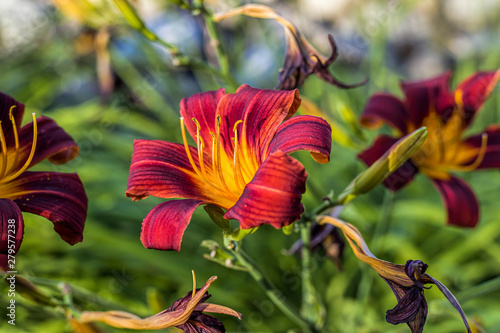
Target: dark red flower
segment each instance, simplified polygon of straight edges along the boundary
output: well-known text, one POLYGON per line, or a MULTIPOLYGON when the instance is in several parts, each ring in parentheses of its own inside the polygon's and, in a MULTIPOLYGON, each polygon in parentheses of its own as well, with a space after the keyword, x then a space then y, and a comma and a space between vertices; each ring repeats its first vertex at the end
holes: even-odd
POLYGON ((87 198, 82 183, 77 175, 54 172, 35 172, 25 171, 32 166, 46 159, 55 164, 63 164, 77 156, 79 148, 70 136, 51 119, 43 116, 36 119, 33 113, 33 122, 21 127, 21 122, 24 112, 24 105, 7 95, 0 93, 0 233, 1 237, 0 250, 0 266, 8 271, 7 260, 17 252, 22 241, 24 229, 24 223, 21 211, 32 213, 45 217, 54 223, 54 229, 61 237, 65 241, 72 245, 81 241, 87 210, 87 198))
POLYGON ((310 116, 299 116, 291 118, 301 103, 297 91, 260 90, 244 85, 234 94, 226 94, 223 89, 194 95, 181 101, 181 122, 184 144, 179 144, 154 140, 135 140, 126 195, 137 201, 151 195, 167 199, 176 198, 184 199, 168 201, 157 206, 144 218, 141 239, 145 247, 166 250, 180 250, 182 236, 196 207, 202 204, 213 204, 226 209, 225 218, 238 220, 243 230, 266 224, 279 228, 287 225, 298 219, 303 211, 301 197, 305 190, 306 172, 302 164, 287 154, 299 150, 308 150, 316 161, 323 163, 329 162, 331 142, 331 128, 322 118, 310 116), (196 142, 196 147, 188 146, 184 126, 196 142))
POLYGON ((390 94, 380 93, 373 95, 369 100, 361 117, 361 124, 370 128, 378 128, 384 123, 397 130, 399 137, 379 136, 372 146, 358 156, 367 164, 371 165, 399 138, 424 125, 428 132, 427 139, 414 156, 387 178, 384 184, 394 192, 409 183, 418 171, 429 177, 441 195, 447 207, 449 224, 473 228, 479 220, 479 209, 475 195, 466 183, 449 172, 456 171, 471 171, 479 169, 500 167, 500 127, 493 125, 480 134, 463 139, 463 134, 473 120, 475 115, 494 88, 500 76, 500 70, 491 72, 478 72, 460 83, 454 92, 450 92, 448 85, 451 74, 447 73, 425 81, 405 82, 401 84, 406 99, 401 100, 390 94))

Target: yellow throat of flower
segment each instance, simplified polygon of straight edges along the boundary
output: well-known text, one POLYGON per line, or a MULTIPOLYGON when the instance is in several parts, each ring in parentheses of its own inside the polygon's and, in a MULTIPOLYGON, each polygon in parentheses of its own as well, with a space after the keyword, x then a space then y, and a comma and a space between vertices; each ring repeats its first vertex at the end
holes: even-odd
POLYGON ((456 108, 452 110, 452 116, 445 122, 433 109, 423 121, 422 126, 426 126, 428 130, 428 135, 426 140, 420 148, 414 155, 412 159, 421 172, 432 178, 447 180, 450 178, 449 171, 473 171, 480 165, 486 152, 487 144, 487 134, 483 132, 480 149, 476 148, 466 147, 462 141, 462 135, 465 128, 465 121, 461 90, 455 93, 456 108))
POLYGON ((33 139, 30 153, 22 168, 17 169, 20 152, 19 139, 15 119, 13 115, 13 111, 16 107, 16 104, 9 109, 9 120, 11 121, 15 144, 15 148, 13 152, 7 150, 7 142, 2 128, 2 124, 0 120, 0 145, 1 149, 0 156, 0 184, 3 184, 13 180, 23 173, 29 167, 34 155, 36 149, 37 135, 37 125, 35 113, 32 113, 33 123, 33 139))
POLYGON ((232 156, 229 156, 225 149, 221 146, 221 118, 218 114, 216 117, 216 133, 210 132, 212 139, 211 157, 204 152, 206 145, 200 134, 201 128, 199 121, 195 118, 190 119, 196 124, 197 131, 196 138, 197 157, 198 165, 195 161, 191 153, 187 140, 184 121, 183 117, 180 118, 182 136, 186 154, 193 169, 196 174, 198 179, 203 185, 203 190, 207 197, 212 198, 214 203, 222 207, 227 209, 233 206, 241 195, 245 186, 253 177, 257 169, 254 163, 246 163, 250 157, 244 154, 249 150, 238 139, 238 127, 242 122, 242 120, 238 120, 233 127, 234 136, 231 140, 233 144, 233 151, 232 156), (211 159, 211 163, 207 163, 206 158, 211 159))

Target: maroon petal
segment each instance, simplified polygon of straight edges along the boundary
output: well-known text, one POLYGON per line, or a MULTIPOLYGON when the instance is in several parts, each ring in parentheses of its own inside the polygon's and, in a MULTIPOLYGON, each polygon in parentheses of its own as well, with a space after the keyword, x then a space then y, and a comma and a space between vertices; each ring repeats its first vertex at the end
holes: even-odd
POLYGON ((379 93, 372 96, 367 103, 360 119, 360 123, 367 128, 379 128, 384 123, 400 131, 400 134, 405 134, 408 132, 407 127, 410 121, 410 117, 407 109, 405 105, 402 101, 390 94, 384 93, 379 93))
POLYGON ((279 127, 275 136, 272 140, 269 147, 269 154, 279 150, 285 153, 291 153, 300 150, 304 150, 309 151, 315 160, 321 163, 326 163, 330 160, 331 140, 331 127, 324 119, 312 116, 296 116, 282 123, 279 127))
POLYGON ((256 157, 260 164, 265 158, 264 154, 268 151, 268 147, 279 125, 286 119, 292 116, 297 110, 300 104, 300 100, 297 90, 287 91, 266 90, 256 89, 245 85, 240 87, 235 94, 227 94, 220 100, 218 113, 222 116, 225 136, 225 148, 229 156, 232 156, 233 145, 230 141, 229 136, 234 136, 233 129, 234 124, 226 120, 228 114, 232 114, 233 117, 238 114, 243 118, 237 120, 243 120, 243 124, 238 129, 240 141, 245 141, 245 144, 239 144, 243 147, 248 146, 256 157))
POLYGON ((160 204, 151 210, 144 220, 142 226, 141 241, 145 247, 160 250, 171 250, 180 251, 182 238, 185 230, 190 221, 194 210, 204 201, 187 199, 185 200, 174 200, 165 202, 160 204))
POLYGON ((15 267, 9 267, 8 263, 9 255, 13 256, 18 251, 22 241, 24 232, 24 221, 20 210, 14 202, 8 199, 0 199, 0 272, 2 268, 6 271, 15 270, 15 267))
POLYGON ((6 184, 9 188, 9 198, 13 200, 19 207, 23 211, 39 215, 48 219, 54 223, 54 230, 60 235, 62 239, 72 245, 78 242, 82 241, 83 235, 82 235, 87 212, 87 198, 82 184, 76 173, 70 174, 51 172, 25 172, 16 179, 6 184))
MULTIPOLYGON (((500 127, 497 125, 490 125, 484 133, 488 134, 487 141, 487 146, 485 155, 481 162, 477 167, 478 169, 495 168, 500 168, 500 127)), ((461 151, 465 151, 471 148, 476 149, 478 153, 481 146, 483 132, 482 134, 472 136, 463 141, 464 147, 461 151)), ((478 154, 476 154, 462 165, 469 165, 473 163, 478 158, 478 154)))
MULTIPOLYGON (((414 177, 418 170, 411 160, 408 160, 389 176, 384 180, 383 184, 392 191, 397 191, 409 183, 414 177)), ((366 165, 370 166, 384 154, 398 139, 382 135, 377 138, 371 147, 370 147, 358 155, 358 158, 364 161, 366 165)))
POLYGON ((422 125, 422 120, 432 111, 434 111, 446 120, 451 116, 451 113, 455 105, 453 97, 449 90, 449 80, 452 73, 448 72, 441 75, 427 80, 407 82, 402 82, 401 86, 406 97, 406 104, 410 118, 416 129, 422 125))
POLYGON ((302 164, 279 150, 271 154, 260 167, 251 182, 247 184, 241 196, 234 206, 229 209, 224 216, 225 218, 239 220, 241 229, 246 229, 259 226, 265 224, 269 224, 276 228, 280 228, 293 222, 299 218, 304 209, 301 203, 301 197, 305 190, 305 182, 307 174, 302 164))
MULTIPOLYGON (((181 144, 172 143, 158 140, 135 140, 127 187, 126 196, 130 197, 134 200, 140 200, 150 195, 163 198, 186 198, 191 199, 206 200, 207 198, 203 193, 201 184, 187 157, 184 146, 181 144)), ((195 147, 190 147, 192 157, 199 169, 197 153, 195 147)))
MULTIPOLYGON (((69 161, 78 155, 79 149, 73 139, 60 127, 51 119, 43 116, 37 118, 37 137, 35 153, 30 165, 34 165, 48 158, 51 163, 58 164, 63 164, 69 161)), ((22 127, 19 132, 19 144, 20 154, 18 162, 20 168, 26 161, 32 148, 33 138, 33 123, 31 122, 22 127)))
POLYGON ((13 105, 16 107, 12 109, 12 114, 15 120, 16 128, 17 130, 21 125, 25 108, 24 104, 17 101, 11 97, 5 94, 0 92, 0 120, 2 129, 7 143, 14 142, 14 133, 12 123, 9 116, 10 111, 13 105))
POLYGON ((479 210, 478 203, 474 194, 468 185, 459 178, 452 177, 448 180, 431 179, 432 181, 440 193, 447 208, 448 214, 448 218, 447 223, 458 226, 467 227, 475 227, 479 218, 479 210))
MULTIPOLYGON (((425 300, 422 294, 422 290, 416 286, 412 286, 406 293, 398 302, 395 308, 391 309, 387 311, 386 320, 388 323, 395 324, 406 323, 414 321, 420 311, 422 300, 423 299, 425 300)), ((421 326, 423 327, 423 322, 421 326)))
POLYGON ((216 128, 215 124, 217 107, 221 98, 226 94, 223 88, 216 91, 210 91, 193 95, 187 98, 183 98, 180 103, 180 111, 187 129, 193 138, 196 140, 197 128, 196 124, 191 118, 195 118, 200 126, 200 134, 205 143, 206 151, 210 156, 212 147, 212 136, 209 132, 216 133, 216 128))
POLYGON ((492 92, 500 77, 500 71, 493 71, 489 72, 479 72, 469 77, 460 83, 456 89, 455 96, 460 99, 463 104, 465 115, 465 119, 467 126, 473 118, 475 113, 480 109, 486 99, 492 92))

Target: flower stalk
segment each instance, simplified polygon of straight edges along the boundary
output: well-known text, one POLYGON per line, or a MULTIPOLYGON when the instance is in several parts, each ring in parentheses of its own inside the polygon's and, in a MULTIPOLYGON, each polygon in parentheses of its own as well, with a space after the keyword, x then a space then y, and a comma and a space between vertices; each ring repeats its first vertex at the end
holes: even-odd
POLYGON ((290 304, 283 295, 265 275, 261 268, 234 242, 234 248, 228 248, 227 250, 234 256, 238 263, 247 268, 247 271, 258 284, 268 297, 287 317, 300 327, 303 332, 308 333, 315 333, 317 332, 313 325, 303 318, 297 309, 290 304))

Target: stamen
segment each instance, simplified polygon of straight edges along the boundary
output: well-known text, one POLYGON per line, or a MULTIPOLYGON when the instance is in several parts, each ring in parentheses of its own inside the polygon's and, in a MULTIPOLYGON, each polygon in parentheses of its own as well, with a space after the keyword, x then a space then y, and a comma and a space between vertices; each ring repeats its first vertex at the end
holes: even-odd
POLYGON ((215 167, 216 167, 215 172, 217 173, 217 177, 221 186, 228 192, 231 192, 225 182, 222 171, 220 153, 221 144, 220 135, 221 118, 219 114, 216 117, 216 126, 215 147, 216 151, 215 158, 215 167))
POLYGON ((0 145, 2 150, 0 155, 1 159, 1 163, 0 175, 0 179, 2 178, 6 170, 7 162, 7 151, 6 142, 4 134, 2 127, 2 123, 0 120, 0 145))
POLYGON ((189 146, 187 142, 187 139, 185 130, 184 117, 180 117, 181 129, 182 137, 186 154, 190 163, 194 170, 196 174, 202 178, 203 178, 194 161, 190 152, 189 146))
POLYGON ((486 153, 487 147, 488 134, 487 133, 483 133, 481 137, 481 146, 477 157, 473 163, 469 165, 465 166, 459 166, 453 167, 454 170, 459 171, 472 171, 476 169, 477 169, 482 162, 484 158, 486 153))
POLYGON ((238 135, 237 126, 244 121, 240 120, 239 120, 234 124, 233 129, 234 135, 234 144, 233 163, 234 169, 233 167, 234 180, 236 184, 239 188, 243 188, 245 186, 245 182, 241 172, 241 168, 239 156, 238 145, 238 135))
POLYGON ((196 281, 195 274, 194 270, 192 270, 193 286, 192 292, 192 296, 191 298, 192 300, 195 296, 196 288, 196 281))
POLYGON ((16 152, 14 160, 12 164, 12 168, 13 168, 17 165, 19 154, 19 143, 17 129, 17 128, 14 116, 13 118, 12 110, 16 107, 18 106, 14 105, 10 108, 9 113, 9 120, 10 118, 12 124, 14 137, 15 143, 15 152, 16 152))
POLYGON ((197 145, 198 157, 202 174, 205 175, 205 169, 203 159, 203 154, 204 142, 200 135, 200 131, 201 127, 199 123, 195 117, 191 118, 193 122, 195 122, 197 129, 196 140, 197 138, 197 145))
MULTIPOLYGON (((37 124, 36 117, 35 113, 32 113, 33 123, 33 138, 31 150, 29 155, 25 163, 22 168, 21 168, 15 173, 5 178, 1 179, 0 178, 0 183, 5 183, 14 179, 24 172, 30 165, 35 153, 37 141, 37 124)), ((2 132, 2 150, 5 143, 5 138, 2 132)), ((6 154, 6 149, 5 151, 5 156, 6 154)))

